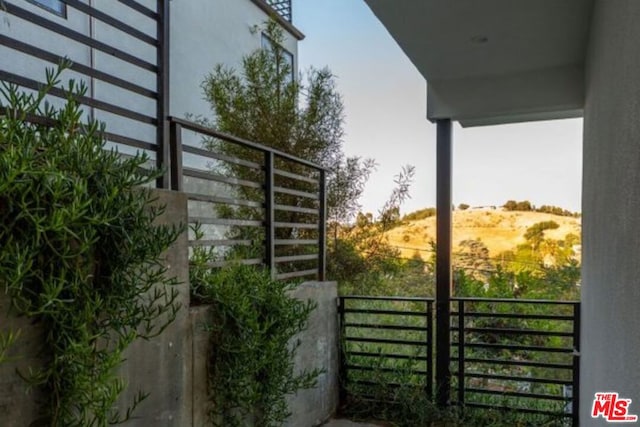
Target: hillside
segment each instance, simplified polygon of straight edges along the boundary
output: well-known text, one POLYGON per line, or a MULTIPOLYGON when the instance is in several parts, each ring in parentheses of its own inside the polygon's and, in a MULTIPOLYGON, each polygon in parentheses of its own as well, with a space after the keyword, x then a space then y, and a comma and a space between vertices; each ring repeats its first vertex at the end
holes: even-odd
MULTIPOLYGON (((569 232, 580 236, 581 224, 581 218, 569 217, 537 212, 505 211, 500 208, 496 209, 485 208, 481 209, 455 210, 453 214, 453 247, 454 253, 462 240, 479 239, 487 246, 492 257, 504 251, 512 249, 518 245, 525 243, 524 235, 528 227, 543 221, 553 221, 560 225, 558 229, 545 231, 545 237, 553 239, 563 239, 569 232)), ((425 219, 410 221, 389 231, 387 235, 391 244, 399 248, 403 257, 411 257, 416 253, 416 249, 429 249, 429 240, 435 240, 436 226, 435 216, 425 219)), ((421 256, 426 259, 431 255, 427 252, 420 251, 421 256)))

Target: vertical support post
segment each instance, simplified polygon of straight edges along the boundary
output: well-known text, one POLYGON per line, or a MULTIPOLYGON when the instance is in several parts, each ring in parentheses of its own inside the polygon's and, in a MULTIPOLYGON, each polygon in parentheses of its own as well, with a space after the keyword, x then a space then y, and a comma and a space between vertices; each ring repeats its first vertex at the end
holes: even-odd
POLYGON ((179 123, 171 122, 170 125, 170 137, 169 141, 170 151, 170 172, 171 190, 178 191, 183 191, 183 185, 182 156, 183 158, 182 149, 182 127, 179 123))
POLYGON ((265 257, 264 261, 265 265, 269 270, 272 278, 276 278, 275 253, 275 207, 274 184, 274 153, 271 151, 264 151, 264 164, 265 178, 264 193, 265 201, 264 205, 265 211, 265 219, 264 223, 265 229, 265 257))
POLYGON ((158 96, 156 105, 157 131, 157 138, 156 167, 164 172, 157 180, 156 185, 159 188, 169 188, 170 184, 170 163, 169 128, 168 118, 170 105, 169 102, 169 45, 170 35, 169 0, 157 0, 157 46, 156 50, 157 66, 158 70, 157 75, 157 92, 158 96))
POLYGON ((326 187, 326 170, 320 170, 319 183, 319 221, 318 234, 319 251, 318 258, 318 281, 326 281, 326 257, 327 235, 327 210, 326 187))
POLYGON ((338 297, 338 305, 339 323, 338 327, 339 333, 338 332, 339 354, 339 369, 338 373, 339 385, 339 406, 346 402, 347 394, 347 380, 348 376, 346 358, 346 338, 345 317, 345 304, 346 300, 342 297, 338 297))
POLYGON ((573 306, 573 315, 574 319, 573 324, 573 342, 574 352, 573 356, 572 383, 572 427, 579 427, 580 423, 580 410, 579 406, 580 400, 580 340, 581 318, 580 303, 575 303, 573 306))
POLYGON ((427 348, 427 367, 426 390, 428 398, 431 399, 433 396, 433 301, 429 300, 427 303, 427 348))
POLYGON ((461 409, 464 407, 465 397, 465 374, 464 370, 465 360, 465 335, 464 331, 465 325, 465 318, 464 313, 465 311, 464 300, 458 300, 458 376, 458 405, 461 409))
POLYGON ((450 302, 452 281, 451 250, 452 228, 452 126, 450 119, 437 120, 437 165, 436 242, 436 402, 439 407, 449 406, 451 386, 450 357, 450 345, 451 341, 450 332, 450 302))

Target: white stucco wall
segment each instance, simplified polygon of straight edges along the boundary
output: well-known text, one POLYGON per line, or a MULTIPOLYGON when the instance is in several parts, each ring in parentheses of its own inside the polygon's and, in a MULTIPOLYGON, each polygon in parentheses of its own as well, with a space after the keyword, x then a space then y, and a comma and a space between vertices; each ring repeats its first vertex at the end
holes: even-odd
MULTIPOLYGON (((211 119, 211 111, 208 103, 204 101, 200 85, 208 74, 220 63, 237 69, 241 67, 242 57, 261 47, 261 32, 252 30, 256 26, 262 26, 268 19, 268 15, 250 0, 171 0, 171 90, 171 114, 182 118, 187 114, 201 115, 211 119)), ((284 31, 285 42, 283 47, 294 55, 294 68, 297 68, 297 40, 288 32, 284 31)))
MULTIPOLYGON (((0 5, 0 34, 40 48, 60 56, 67 57, 83 65, 89 65, 89 48, 79 43, 73 42, 64 37, 37 27, 29 21, 18 18, 5 12, 0 5)), ((7 47, 0 45, 0 68, 4 71, 31 79, 45 81, 45 67, 51 68, 55 65, 21 53, 7 47)), ((28 11, 47 18, 51 21, 86 35, 89 33, 89 22, 85 15, 74 10, 69 10, 66 18, 61 17, 24 0, 15 0, 11 2, 28 11)), ((89 79, 69 70, 65 75, 65 80, 72 79, 88 83, 89 79)), ((54 104, 62 104, 54 100, 54 104)))
POLYGON ((640 356, 640 171, 640 2, 636 0, 596 0, 587 65, 586 87, 587 91, 584 121, 583 242, 581 387, 581 426, 601 426, 608 425, 602 418, 593 420, 590 413, 595 391, 616 391, 622 397, 632 399, 630 413, 640 414, 640 356))
MULTIPOLYGON (((190 114, 212 117, 209 106, 203 98, 200 86, 208 73, 219 63, 238 68, 244 56, 261 47, 261 30, 255 31, 256 26, 262 26, 268 19, 268 14, 251 0, 170 0, 170 114, 181 117, 190 114)), ((151 90, 156 90, 156 77, 154 73, 135 66, 104 52, 88 47, 0 10, 0 33, 69 59, 76 63, 95 68, 151 90)), ((117 48, 151 64, 156 64, 156 48, 96 19, 93 19, 69 6, 66 17, 58 16, 25 0, 10 0, 13 4, 80 33, 117 48)), ((156 116, 155 100, 69 70, 64 73, 64 80, 73 79, 83 81, 88 85, 88 96, 152 117, 156 116)), ((43 82, 45 68, 56 65, 0 45, 1 70, 43 82)), ((134 11, 117 1, 97 0, 81 0, 154 38, 157 30, 155 21, 134 11)), ((95 117, 106 122, 108 131, 155 144, 156 127, 96 109, 95 117)), ((294 68, 297 68, 297 38, 285 30, 284 48, 294 55, 294 68)), ((136 0, 151 10, 156 10, 157 0, 136 0)), ((62 105, 62 101, 52 98, 54 104, 62 105)), ((134 150, 121 147, 126 153, 134 150)))
MULTIPOLYGON (((4 11, 0 7, 0 34, 34 46, 70 60, 74 63, 94 68, 151 90, 156 90, 156 76, 154 72, 145 70, 115 57, 109 53, 94 49, 4 11)), ((111 46, 152 64, 156 65, 156 50, 154 46, 145 43, 68 5, 66 17, 61 17, 25 0, 10 0, 13 5, 25 9, 54 23, 111 46)), ((71 79, 87 84, 87 96, 155 118, 156 114, 156 104, 154 100, 71 70, 66 70, 61 77, 64 84, 71 79)), ((45 68, 53 68, 57 65, 0 45, 0 69, 41 82, 45 81, 45 68)), ((119 2, 99 0, 82 0, 86 3, 152 37, 156 37, 156 21, 136 12, 119 2)), ((107 123, 107 131, 155 144, 156 136, 155 127, 111 113, 95 110, 94 114, 96 118, 107 123)), ((140 4, 155 11, 157 2, 153 0, 137 0, 140 4)), ((52 96, 49 101, 56 105, 62 105, 63 101, 52 96)), ((133 150, 120 147, 121 151, 132 153, 133 150)), ((91 109, 87 107, 85 111, 89 113, 91 109)))

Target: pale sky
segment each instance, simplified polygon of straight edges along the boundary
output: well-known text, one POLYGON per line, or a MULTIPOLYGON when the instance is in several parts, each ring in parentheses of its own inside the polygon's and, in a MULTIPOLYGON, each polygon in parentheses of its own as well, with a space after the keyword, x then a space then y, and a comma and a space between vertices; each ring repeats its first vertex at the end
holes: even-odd
MULTIPOLYGON (((328 66, 337 77, 338 89, 343 97, 346 115, 344 148, 347 154, 374 158, 379 166, 371 178, 361 202, 365 211, 377 212, 393 189, 393 176, 399 172, 403 165, 410 164, 417 168, 410 199, 401 210, 405 212, 435 205, 435 155, 436 127, 426 120, 426 82, 417 70, 362 0, 293 0, 293 23, 307 36, 299 45, 299 69, 328 66)), ((453 198, 454 204, 466 203, 472 205, 502 205, 507 199, 529 200, 536 205, 555 205, 574 211, 581 211, 582 119, 564 120, 462 129, 458 124, 454 125, 453 198)))

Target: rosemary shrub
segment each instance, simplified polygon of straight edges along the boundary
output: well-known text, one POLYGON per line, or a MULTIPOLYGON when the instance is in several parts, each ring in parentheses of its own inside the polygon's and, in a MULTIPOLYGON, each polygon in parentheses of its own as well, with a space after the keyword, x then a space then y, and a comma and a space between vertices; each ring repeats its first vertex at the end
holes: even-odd
POLYGON ((0 173, 0 290, 9 296, 13 314, 27 317, 45 332, 42 352, 43 364, 22 376, 46 393, 42 417, 31 425, 68 426, 103 426, 124 421, 144 396, 140 392, 124 414, 115 409, 117 398, 126 386, 125 381, 117 376, 116 369, 123 361, 123 351, 137 338, 154 336, 173 320, 179 307, 176 301, 175 279, 166 278, 161 255, 181 232, 181 227, 156 225, 155 221, 163 209, 154 205, 153 194, 142 186, 153 181, 159 172, 146 173, 142 169, 148 160, 143 154, 126 159, 113 150, 105 150, 104 126, 93 120, 83 120, 83 111, 75 99, 86 92, 84 85, 70 81, 65 88, 66 101, 60 109, 44 101, 51 88, 60 86, 60 73, 67 65, 63 65, 56 71, 48 70, 44 87, 36 93, 24 93, 16 86, 4 83, 0 88, 0 173), (47 124, 31 124, 27 118, 41 116, 47 124))
POLYGON ((310 313, 315 309, 315 302, 301 301, 290 296, 289 291, 296 285, 271 279, 269 272, 263 269, 237 264, 216 271, 206 266, 213 257, 213 250, 195 246, 192 256, 192 266, 190 270, 190 281, 192 289, 192 300, 205 304, 210 304, 210 322, 207 326, 210 336, 208 359, 208 393, 210 401, 209 416, 211 425, 230 427, 246 425, 247 420, 260 427, 280 427, 290 414, 285 397, 301 389, 313 387, 321 370, 306 371, 299 373, 294 372, 294 358, 299 342, 295 340, 296 335, 305 330, 310 313))

